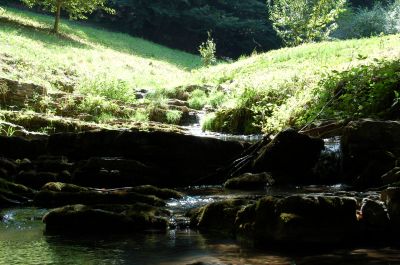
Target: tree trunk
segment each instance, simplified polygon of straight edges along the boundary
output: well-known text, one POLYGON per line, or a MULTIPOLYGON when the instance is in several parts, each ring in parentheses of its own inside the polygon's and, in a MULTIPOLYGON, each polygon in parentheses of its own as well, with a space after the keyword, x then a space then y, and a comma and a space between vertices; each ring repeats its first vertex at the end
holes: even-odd
POLYGON ((55 20, 54 25, 53 31, 54 33, 58 33, 59 31, 59 24, 60 20, 61 8, 62 3, 61 0, 58 0, 56 4, 55 20))

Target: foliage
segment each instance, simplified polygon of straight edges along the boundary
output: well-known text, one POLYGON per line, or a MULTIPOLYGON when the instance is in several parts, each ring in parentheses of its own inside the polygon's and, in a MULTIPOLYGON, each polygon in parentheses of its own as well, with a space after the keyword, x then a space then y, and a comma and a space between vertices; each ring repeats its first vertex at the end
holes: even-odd
POLYGON ((37 5, 55 14, 54 32, 58 33, 58 22, 60 18, 60 11, 62 10, 66 11, 69 15, 70 19, 87 19, 86 14, 91 13, 97 9, 102 9, 110 13, 114 13, 112 9, 105 6, 108 0, 23 0, 21 1, 30 7, 37 5))
POLYGON ((190 107, 194 109, 201 110, 207 103, 208 98, 206 92, 200 89, 195 89, 190 95, 188 102, 190 107))
POLYGON ((199 47, 199 51, 202 58, 203 64, 204 66, 208 66, 216 64, 217 60, 216 59, 216 44, 211 36, 211 34, 212 33, 208 32, 208 36, 207 41, 203 42, 199 47))
POLYGON ((400 93, 400 60, 375 60, 374 65, 367 65, 363 64, 344 71, 334 71, 325 78, 321 80, 320 84, 321 90, 317 90, 318 103, 306 114, 312 117, 323 108, 323 112, 320 114, 320 118, 335 118, 339 119, 348 118, 361 118, 365 117, 384 118, 396 118, 400 113, 399 95, 400 93))
POLYGON ((168 46, 198 54, 198 47, 207 37, 207 32, 212 31, 214 39, 218 46, 217 57, 225 57, 236 58, 243 54, 251 54, 253 50, 264 51, 280 47, 280 43, 270 23, 265 19, 266 7, 265 0, 168 0, 154 0, 150 1, 144 0, 115 0, 110 6, 117 11, 115 17, 98 11, 92 20, 99 22, 104 26, 157 42, 168 46))
POLYGON ((342 15, 338 21, 338 28, 332 33, 332 37, 343 39, 358 38, 374 36, 377 36, 381 34, 394 34, 400 32, 400 2, 398 0, 390 4, 385 5, 377 1, 372 7, 366 7, 350 8, 342 15))
POLYGON ((79 92, 87 95, 96 95, 104 97, 105 99, 114 100, 118 100, 127 103, 132 103, 136 101, 136 98, 134 89, 128 85, 127 81, 116 79, 111 77, 99 76, 95 76, 88 79, 87 77, 85 80, 81 81, 77 89, 79 92))
POLYGON ((287 46, 296 46, 300 44, 308 42, 326 40, 331 32, 336 26, 336 20, 338 17, 345 9, 346 0, 268 0, 267 2, 269 10, 269 17, 273 24, 274 28, 287 46))
POLYGON ((166 113, 166 117, 167 123, 172 124, 179 124, 179 122, 182 116, 182 112, 178 110, 168 110, 166 113))

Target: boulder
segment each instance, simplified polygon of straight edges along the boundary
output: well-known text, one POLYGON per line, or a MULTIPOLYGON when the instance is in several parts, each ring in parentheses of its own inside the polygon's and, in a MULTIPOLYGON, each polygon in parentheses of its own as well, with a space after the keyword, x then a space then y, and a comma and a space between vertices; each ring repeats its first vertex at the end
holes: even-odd
POLYGON ((238 213, 235 225, 237 236, 246 238, 251 237, 255 245, 262 246, 273 246, 276 244, 283 244, 287 246, 295 246, 299 244, 319 246, 326 245, 338 245, 351 242, 356 234, 356 227, 357 223, 356 212, 356 200, 352 198, 348 198, 329 196, 299 196, 297 195, 284 198, 278 198, 269 196, 261 199, 252 205, 248 206, 238 213))
POLYGON ((212 203, 200 208, 191 215, 190 222, 190 226, 202 230, 215 232, 227 234, 234 234, 235 222, 236 216, 238 211, 248 204, 248 200, 238 199, 233 199, 224 201, 212 203))
POLYGON ((125 233, 142 232, 146 230, 166 230, 168 226, 168 220, 165 213, 157 208, 147 205, 138 203, 133 205, 98 205, 88 206, 79 204, 66 206, 52 210, 43 217, 43 221, 46 225, 46 232, 50 233, 65 234, 71 234, 80 233, 78 234, 92 233, 97 235, 101 234, 116 233, 125 233))
POLYGON ((362 205, 360 211, 360 222, 362 227, 362 231, 361 235, 366 239, 364 240, 374 241, 386 239, 388 235, 390 227, 389 224, 390 220, 388 212, 385 205, 382 201, 378 201, 366 198, 362 200, 362 205))
POLYGON ((347 182, 363 187, 379 186, 383 185, 381 176, 394 168, 400 155, 400 121, 378 121, 366 119, 351 122, 344 128, 341 140, 341 148, 343 163, 343 172, 346 178, 347 182))
POLYGON ((0 158, 0 169, 2 176, 2 178, 7 178, 5 179, 11 180, 14 175, 15 175, 17 170, 17 166, 15 162, 6 158, 0 158))
POLYGON ((47 140, 45 139, 28 140, 18 137, 14 137, 0 136, 0 155, 9 159, 35 158, 45 153, 46 151, 46 146, 47 140))
POLYGON ((384 185, 389 185, 400 181, 400 167, 396 167, 394 168, 383 175, 381 177, 383 186, 384 185))
POLYGON ((0 178, 0 206, 8 206, 19 205, 24 203, 28 203, 33 196, 35 192, 31 189, 22 185, 11 182, 0 178))
POLYGON ((398 235, 400 232, 400 187, 391 187, 387 189, 383 191, 382 190, 381 197, 382 201, 386 204, 390 220, 390 224, 393 232, 397 233, 398 235))
POLYGON ((249 148, 227 168, 227 178, 236 177, 246 172, 257 173, 268 172, 273 178, 277 184, 309 183, 313 172, 312 170, 317 162, 324 147, 324 143, 322 139, 309 137, 292 129, 288 129, 281 132, 271 141, 266 137, 249 148))
POLYGON ((44 185, 49 182, 54 182, 58 181, 58 175, 57 173, 49 172, 37 172, 34 170, 31 170, 27 171, 22 171, 17 174, 15 178, 15 182, 18 183, 22 184, 28 187, 38 190, 44 185))
POLYGON ((249 173, 245 173, 238 177, 233 178, 228 180, 224 183, 224 187, 228 189, 247 190, 265 190, 267 186, 272 186, 275 182, 274 180, 268 173, 264 172, 262 173, 255 174, 249 173))

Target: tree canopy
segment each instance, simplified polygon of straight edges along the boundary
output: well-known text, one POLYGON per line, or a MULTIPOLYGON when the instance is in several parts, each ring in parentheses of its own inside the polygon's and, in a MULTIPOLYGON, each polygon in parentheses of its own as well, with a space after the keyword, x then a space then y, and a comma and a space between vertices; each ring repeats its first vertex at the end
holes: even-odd
POLYGON ((30 7, 37 5, 55 14, 55 21, 53 30, 56 34, 59 30, 59 25, 61 10, 66 11, 69 15, 71 19, 87 19, 86 14, 91 13, 97 9, 102 9, 108 12, 112 12, 112 9, 106 7, 107 0, 23 0, 21 1, 30 7))
POLYGON ((336 20, 341 13, 345 10, 346 0, 268 0, 267 2, 269 10, 269 14, 274 28, 287 46, 295 46, 305 42, 318 41, 326 39, 330 33, 336 26, 336 20))

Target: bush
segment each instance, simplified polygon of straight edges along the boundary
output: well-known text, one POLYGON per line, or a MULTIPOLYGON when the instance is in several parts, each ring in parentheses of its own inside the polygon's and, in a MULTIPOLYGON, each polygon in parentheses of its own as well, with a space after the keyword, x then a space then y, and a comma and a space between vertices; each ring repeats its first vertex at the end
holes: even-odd
POLYGON ((340 72, 333 72, 320 82, 321 90, 316 92, 320 95, 319 97, 318 104, 313 105, 313 107, 307 114, 309 120, 315 118, 322 108, 323 112, 317 118, 334 118, 339 119, 350 118, 352 119, 369 117, 386 119, 399 117, 400 113, 400 103, 399 99, 400 91, 400 61, 387 61, 381 60, 372 65, 361 65, 346 71, 340 72))
POLYGON ((208 100, 206 92, 200 89, 196 89, 190 94, 188 102, 189 106, 190 107, 197 110, 201 110, 207 104, 207 100, 208 100))
POLYGON ((378 2, 374 4, 371 8, 354 8, 356 9, 349 8, 346 13, 342 15, 338 22, 338 27, 336 31, 331 34, 332 37, 342 39, 360 38, 365 37, 376 36, 382 34, 391 34, 400 32, 400 1, 396 1, 395 3, 386 6, 378 2))
POLYGON ((208 32, 208 37, 207 41, 202 43, 199 47, 199 51, 202 58, 203 64, 204 66, 208 66, 216 64, 217 60, 216 59, 216 44, 211 36, 211 34, 212 33, 208 32))
POLYGON ((136 101, 135 93, 133 88, 131 88, 127 82, 123 80, 116 79, 110 78, 106 78, 102 76, 98 76, 89 79, 85 79, 79 84, 78 88, 79 92, 80 92, 86 95, 100 96, 106 98, 106 99, 117 100, 124 102, 132 103, 136 101))

